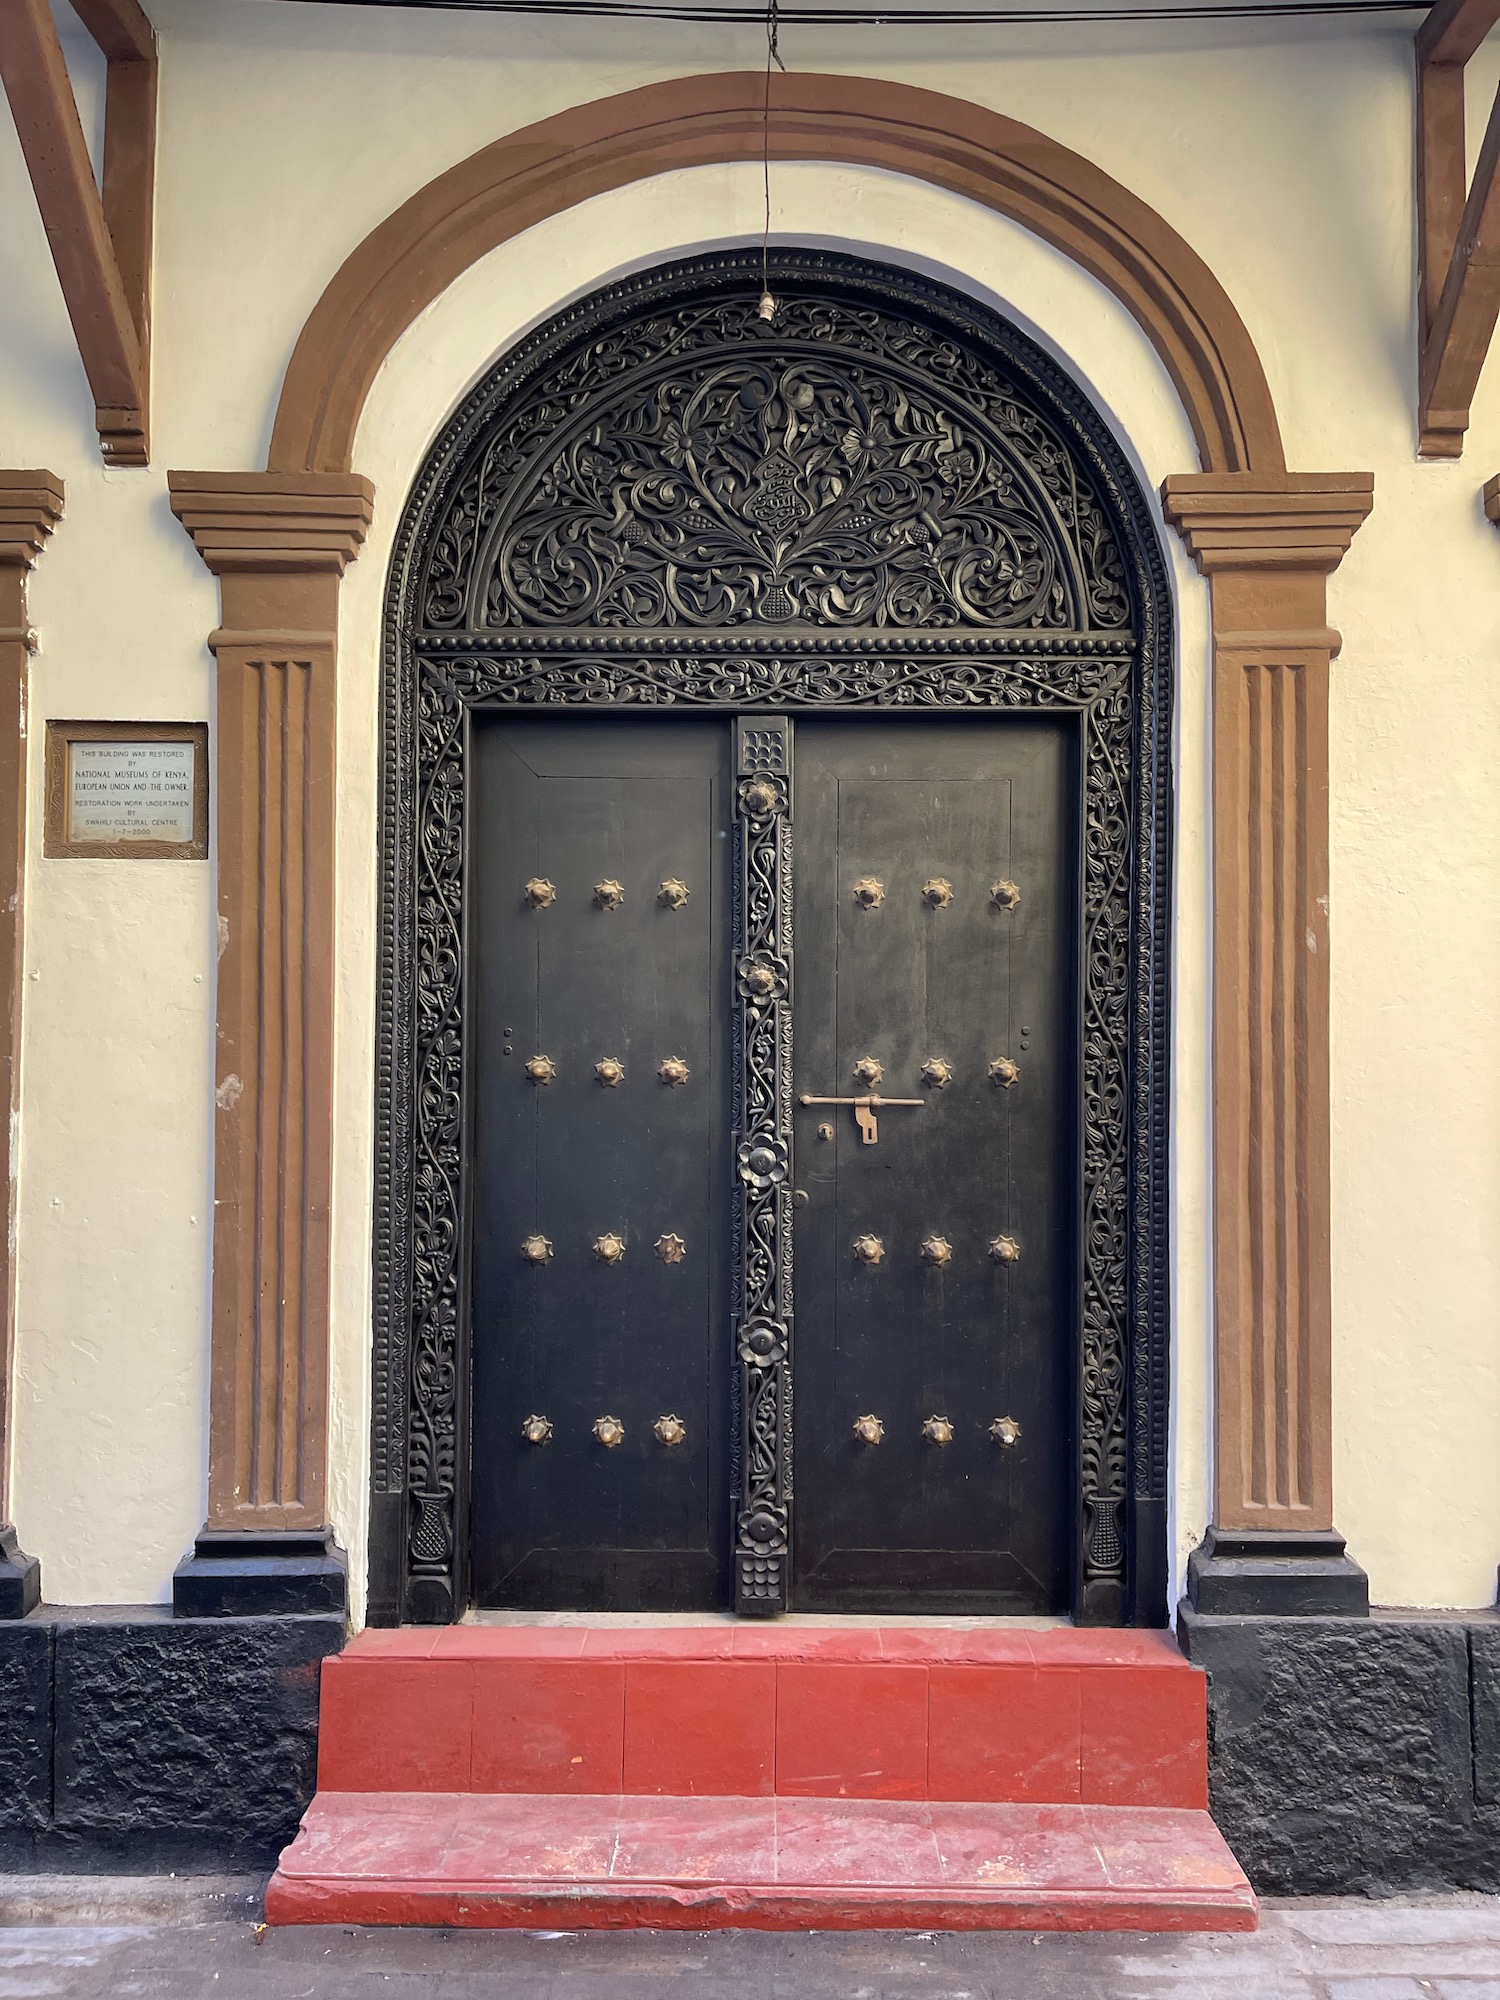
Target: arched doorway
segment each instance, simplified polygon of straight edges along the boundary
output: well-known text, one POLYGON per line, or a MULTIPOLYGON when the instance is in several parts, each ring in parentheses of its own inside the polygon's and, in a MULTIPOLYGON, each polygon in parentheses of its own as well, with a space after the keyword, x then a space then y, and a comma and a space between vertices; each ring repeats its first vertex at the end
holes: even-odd
POLYGON ((470 1601, 628 1608, 1071 1609, 1094 1623, 1163 1613, 1167 1348, 1165 1117, 1171 608, 1147 505, 1100 416, 1058 366, 999 317, 923 279, 832 255, 779 251, 771 266, 776 318, 759 318, 760 257, 725 253, 642 274, 564 312, 506 357, 453 417, 419 475, 395 546, 385 660, 374 1461, 408 1468, 403 1508, 376 1516, 371 1572, 398 1578, 396 1613, 441 1621, 470 1601))

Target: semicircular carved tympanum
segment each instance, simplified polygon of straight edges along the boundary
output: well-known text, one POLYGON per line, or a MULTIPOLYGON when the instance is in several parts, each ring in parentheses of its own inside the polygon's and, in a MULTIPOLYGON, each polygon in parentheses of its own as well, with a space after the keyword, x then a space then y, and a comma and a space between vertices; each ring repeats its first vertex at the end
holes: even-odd
POLYGON ((768 325, 745 296, 663 310, 575 355, 565 376, 535 383, 472 454, 432 549, 420 611, 428 630, 504 631, 519 628, 732 628, 806 623, 843 628, 1122 629, 1130 620, 1123 565, 1099 500, 1060 437, 981 356, 917 320, 815 296, 791 296, 768 325))

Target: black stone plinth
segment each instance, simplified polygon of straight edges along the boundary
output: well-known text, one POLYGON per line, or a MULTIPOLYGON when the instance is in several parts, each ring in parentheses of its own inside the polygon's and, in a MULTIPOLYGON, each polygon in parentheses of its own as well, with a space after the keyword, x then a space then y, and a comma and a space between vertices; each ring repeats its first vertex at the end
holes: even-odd
POLYGON ((40 1600, 40 1565, 37 1559, 27 1556, 20 1550, 15 1529, 8 1525, 0 1525, 0 1620, 20 1620, 35 1609, 40 1600))
POLYGON ((1204 1616, 1185 1601, 1179 1608, 1179 1643, 1208 1676, 1210 1809, 1257 1891, 1286 1895, 1345 1895, 1500 1889, 1500 1622, 1493 1613, 1376 1612, 1368 1617, 1204 1616))
POLYGON ((1345 1539, 1335 1531, 1293 1533, 1208 1527, 1202 1544, 1189 1556, 1187 1572, 1188 1599, 1197 1612, 1214 1616, 1365 1617, 1370 1613, 1367 1574, 1347 1555, 1345 1539))
POLYGON ((24 1621, 0 1626, 0 1871, 144 1873, 268 1869, 293 1835, 315 1787, 321 1663, 343 1646, 344 1615, 176 1619, 167 1607, 43 1607, 24 1621))
POLYGON ((206 1529, 197 1537, 193 1553, 178 1566, 173 1579, 173 1610, 177 1617, 237 1617, 341 1613, 347 1608, 347 1561, 328 1530, 242 1532, 206 1529))

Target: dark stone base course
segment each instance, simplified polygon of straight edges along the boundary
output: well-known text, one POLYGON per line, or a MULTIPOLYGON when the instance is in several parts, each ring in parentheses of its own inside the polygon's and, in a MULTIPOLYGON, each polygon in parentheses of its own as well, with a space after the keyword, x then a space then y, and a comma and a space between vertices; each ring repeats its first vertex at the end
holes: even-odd
POLYGON ((0 1625, 0 1864, 10 1871, 193 1872, 270 1867, 292 1836, 315 1787, 320 1665, 345 1643, 345 1619, 334 1615, 174 1619, 167 1608, 43 1609, 23 1621, 0 1625))
POLYGON ((1441 1617, 1417 1614, 1346 1617, 1208 1617, 1184 1602, 1178 1613, 1183 1651, 1209 1675, 1210 1806, 1215 1819, 1257 1891, 1282 1895, 1386 1894, 1461 1889, 1500 1892, 1500 1620, 1491 1615, 1441 1617))

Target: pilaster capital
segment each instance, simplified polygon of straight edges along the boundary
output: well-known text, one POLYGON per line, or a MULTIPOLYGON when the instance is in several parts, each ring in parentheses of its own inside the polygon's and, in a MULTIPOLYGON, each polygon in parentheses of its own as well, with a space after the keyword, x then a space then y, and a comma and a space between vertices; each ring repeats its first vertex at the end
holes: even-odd
POLYGON ((64 510, 64 484, 57 476, 43 469, 14 470, 0 468, 0 566, 25 572, 31 568, 64 510))
POLYGON ((338 578, 361 547, 372 516, 374 487, 363 476, 339 473, 173 472, 168 473, 170 504, 209 568, 219 576, 323 573, 338 578))
POLYGON ((1182 537, 1199 571, 1208 576, 1221 571, 1292 571, 1328 574, 1336 569, 1373 505, 1373 473, 1305 474, 1282 472, 1213 473, 1170 475, 1160 489, 1165 517, 1182 537))

